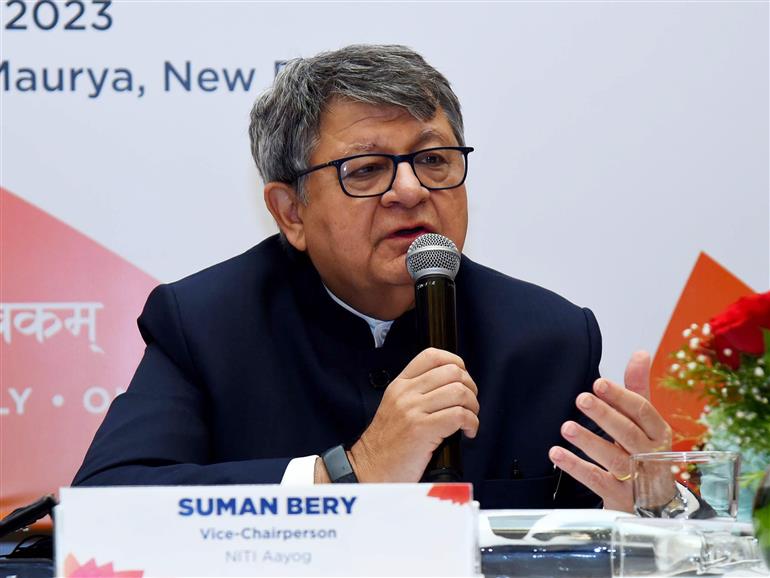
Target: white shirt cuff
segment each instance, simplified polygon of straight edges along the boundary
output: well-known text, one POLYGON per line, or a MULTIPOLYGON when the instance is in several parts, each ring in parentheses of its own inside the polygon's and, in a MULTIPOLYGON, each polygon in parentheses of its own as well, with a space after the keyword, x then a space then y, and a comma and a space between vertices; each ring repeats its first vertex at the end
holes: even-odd
POLYGON ((280 482, 281 485, 310 485, 314 484, 315 463, 318 458, 317 454, 293 459, 289 463, 280 482))

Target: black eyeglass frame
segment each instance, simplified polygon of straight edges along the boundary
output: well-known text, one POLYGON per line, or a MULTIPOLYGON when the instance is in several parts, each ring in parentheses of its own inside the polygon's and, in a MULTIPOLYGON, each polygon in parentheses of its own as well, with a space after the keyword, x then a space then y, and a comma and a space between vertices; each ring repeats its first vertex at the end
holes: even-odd
POLYGON ((337 159, 311 167, 300 172, 296 177, 295 182, 301 177, 318 170, 329 167, 336 167, 338 180, 343 193, 352 198, 370 198, 384 195, 390 190, 396 177, 398 165, 403 162, 409 163, 415 176, 423 187, 431 191, 452 189, 461 186, 466 180, 468 169, 468 153, 475 151, 474 147, 458 146, 443 146, 429 148, 402 155, 394 155, 383 153, 365 153, 337 159), (371 156, 388 158, 392 160, 394 168, 392 178, 386 189, 382 193, 363 195, 352 195, 346 189, 343 182, 341 171, 341 166, 346 162, 358 158, 371 156), (414 160, 418 155, 437 150, 456 150, 462 152, 464 157, 464 174, 459 183, 448 187, 430 187, 425 185, 417 174, 414 164, 414 160))

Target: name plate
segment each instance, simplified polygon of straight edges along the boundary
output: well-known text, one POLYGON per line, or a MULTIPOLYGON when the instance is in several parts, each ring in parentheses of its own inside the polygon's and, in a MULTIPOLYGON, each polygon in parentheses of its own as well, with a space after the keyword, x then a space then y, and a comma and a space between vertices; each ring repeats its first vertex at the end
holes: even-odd
POLYGON ((472 576, 480 574, 477 538, 477 514, 470 484, 328 484, 309 486, 281 486, 277 485, 63 488, 55 512, 55 540, 57 576, 353 576, 472 576))

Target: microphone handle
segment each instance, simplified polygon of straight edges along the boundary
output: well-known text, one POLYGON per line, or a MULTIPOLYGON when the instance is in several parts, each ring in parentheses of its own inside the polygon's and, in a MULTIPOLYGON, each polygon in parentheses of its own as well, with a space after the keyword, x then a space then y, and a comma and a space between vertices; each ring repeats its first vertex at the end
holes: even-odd
MULTIPOLYGON (((434 347, 457 354, 458 342, 456 320, 456 294, 454 281, 445 275, 429 275, 418 280, 415 284, 415 299, 419 342, 422 349, 434 347)), ((459 482, 463 475, 460 448, 461 432, 459 431, 446 438, 434 452, 433 456, 426 469, 423 480, 430 482, 459 482)))

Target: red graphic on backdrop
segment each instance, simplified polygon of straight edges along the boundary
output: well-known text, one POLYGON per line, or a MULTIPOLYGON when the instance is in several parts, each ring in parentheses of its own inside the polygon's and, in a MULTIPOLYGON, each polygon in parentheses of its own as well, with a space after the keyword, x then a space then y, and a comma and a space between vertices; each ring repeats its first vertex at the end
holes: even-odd
POLYGON ((453 503, 460 504, 468 503, 471 499, 471 485, 463 483, 438 483, 432 485, 427 495, 431 497, 449 501, 453 503))
POLYGON ((69 484, 112 398, 127 386, 144 348, 135 323, 147 296, 157 282, 131 264, 69 226, 0 187, 0 373, 0 515, 69 484))
POLYGON ((112 562, 99 566, 93 558, 81 565, 72 554, 68 554, 64 563, 64 578, 110 578, 114 577, 127 578, 143 578, 143 571, 139 570, 127 570, 115 571, 112 562))

